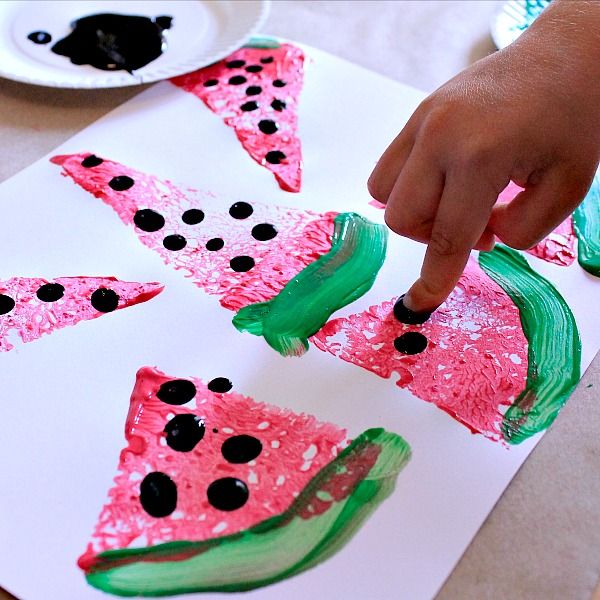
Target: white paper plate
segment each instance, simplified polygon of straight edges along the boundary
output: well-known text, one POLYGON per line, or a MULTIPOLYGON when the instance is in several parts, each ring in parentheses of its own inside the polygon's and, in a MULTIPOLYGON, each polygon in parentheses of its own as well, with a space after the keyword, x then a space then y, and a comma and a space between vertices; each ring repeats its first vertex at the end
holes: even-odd
POLYGON ((510 0, 504 4, 496 16, 495 16, 491 25, 491 36, 497 48, 501 49, 507 46, 516 40, 529 26, 547 5, 549 4, 550 0, 510 0))
POLYGON ((46 1, 33 0, 17 1, 0 1, 0 76, 27 83, 64 88, 96 88, 119 87, 152 82, 185 73, 205 66, 223 58, 240 46, 261 27, 269 11, 270 0, 217 1, 209 0, 120 0, 75 2, 70 0, 46 1), (131 75, 124 71, 106 72, 87 65, 73 65, 68 58, 51 52, 51 45, 71 32, 70 23, 78 18, 91 14, 108 12, 154 17, 161 15, 173 16, 173 25, 167 33, 167 49, 161 56, 131 75), (39 30, 49 32, 53 41, 44 45, 34 43, 26 37, 31 33, 39 30))

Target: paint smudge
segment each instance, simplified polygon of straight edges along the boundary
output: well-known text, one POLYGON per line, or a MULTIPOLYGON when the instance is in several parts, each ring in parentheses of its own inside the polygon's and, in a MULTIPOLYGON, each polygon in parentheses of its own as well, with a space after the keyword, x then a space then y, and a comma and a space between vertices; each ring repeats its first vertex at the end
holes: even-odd
POLYGON ((600 174, 597 173, 587 194, 583 202, 575 211, 573 217, 574 226, 578 241, 578 261, 582 268, 596 277, 600 277, 600 174))
POLYGON ((301 271, 270 301, 246 306, 239 311, 232 322, 240 330, 263 336, 270 346, 285 356, 300 356, 308 350, 308 338, 317 332, 334 312, 364 295, 372 286, 385 258, 387 239, 387 229, 382 225, 371 223, 356 213, 343 213, 336 217, 331 250, 301 271))
POLYGON ((0 351, 10 351, 13 347, 9 340, 10 332, 16 331, 25 344, 59 329, 74 325, 84 320, 94 319, 114 310, 125 308, 151 299, 163 290, 163 285, 156 283, 139 283, 119 281, 113 277, 65 277, 52 279, 14 277, 0 282, 0 351))
POLYGON ((292 192, 299 192, 301 187, 302 160, 301 143, 298 134, 297 108, 303 81, 304 54, 300 48, 286 43, 280 44, 273 40, 260 40, 238 50, 224 60, 197 71, 170 80, 177 86, 198 97, 229 126, 233 128, 243 147, 254 160, 272 172, 282 189, 292 192))
POLYGON ((236 392, 215 393, 199 379, 175 379, 147 366, 138 372, 125 430, 127 446, 121 453, 118 473, 87 550, 78 561, 90 584, 105 591, 125 595, 159 595, 198 591, 243 591, 272 583, 316 565, 340 549, 362 523, 393 490, 397 476, 410 457, 410 448, 401 437, 380 429, 367 430, 347 446, 345 431, 331 424, 317 421, 314 417, 257 402, 236 392), (182 435, 188 446, 180 447, 182 435))
POLYGON ((566 302, 552 284, 531 269, 523 257, 518 252, 499 245, 492 253, 480 253, 479 262, 485 271, 510 297, 519 309, 523 331, 528 340, 527 385, 503 416, 502 433, 505 440, 513 444, 519 443, 550 426, 580 379, 581 343, 575 319, 566 302))
POLYGON ((385 378, 395 378, 398 386, 409 389, 416 397, 433 403, 472 430, 495 440, 501 439, 502 411, 512 404, 525 385, 527 369, 527 341, 521 327, 518 309, 504 291, 482 271, 475 261, 471 260, 455 290, 444 304, 423 325, 406 325, 395 319, 393 312, 395 298, 372 307, 362 313, 329 321, 311 340, 317 347, 385 378))

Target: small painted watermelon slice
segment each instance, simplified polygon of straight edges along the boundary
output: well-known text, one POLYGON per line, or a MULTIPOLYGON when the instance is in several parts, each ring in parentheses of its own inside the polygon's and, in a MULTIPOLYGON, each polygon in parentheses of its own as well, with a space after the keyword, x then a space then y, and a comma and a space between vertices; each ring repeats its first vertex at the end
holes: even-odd
POLYGON ((397 321, 393 313, 394 299, 371 307, 363 313, 329 321, 312 340, 317 347, 385 378, 395 377, 398 386, 409 389, 415 396, 435 404, 472 430, 495 440, 503 439, 510 443, 518 443, 550 425, 579 379, 580 359, 580 342, 574 317, 563 299, 552 285, 531 269, 520 254, 498 245, 494 251, 480 254, 480 265, 471 259, 455 291, 424 325, 407 325, 397 321))
POLYGON ((125 429, 127 444, 121 455, 118 473, 87 550, 78 561, 91 585, 115 594, 154 596, 197 591, 241 591, 269 584, 314 566, 338 550, 393 490, 398 473, 410 458, 410 448, 400 436, 380 429, 369 429, 349 444, 345 439, 344 430, 308 415, 261 403, 233 391, 231 382, 222 376, 205 383, 197 379, 176 379, 146 366, 138 372, 125 429))
POLYGON ((35 278, 14 277, 0 282, 0 351, 8 351, 14 348, 8 338, 10 332, 16 331, 24 342, 30 342, 58 329, 76 324, 80 321, 94 319, 104 314, 149 300, 158 294, 163 290, 163 285, 156 283, 140 283, 119 281, 113 277, 64 277, 51 280, 35 278))
POLYGON ((282 189, 292 192, 299 192, 301 187, 302 157, 297 122, 297 108, 303 80, 304 52, 292 44, 272 42, 266 45, 260 43, 243 47, 225 59, 208 67, 170 80, 176 85, 198 97, 229 126, 233 128, 242 145, 252 158, 273 173, 282 189))

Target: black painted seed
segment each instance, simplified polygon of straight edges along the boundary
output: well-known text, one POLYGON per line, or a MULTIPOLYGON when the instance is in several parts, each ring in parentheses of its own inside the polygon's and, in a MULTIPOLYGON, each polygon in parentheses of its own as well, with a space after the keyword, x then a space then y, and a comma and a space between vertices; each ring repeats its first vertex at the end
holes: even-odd
POLYGON ((241 508, 247 501, 249 497, 249 492, 245 483, 237 478, 229 477, 214 480, 207 489, 207 497, 210 504, 218 510, 227 511, 232 511, 241 508))
POLYGON ((164 30, 166 29, 170 29, 172 25, 173 19, 173 17, 169 16, 159 16, 154 18, 154 22, 155 22, 157 26, 164 30))
POLYGON ((204 421, 198 416, 191 414, 179 414, 172 418, 165 427, 164 431, 166 435, 166 443, 172 449, 179 452, 188 452, 194 449, 197 444, 202 440, 205 432, 205 428, 204 421))
POLYGON ((198 224, 203 221, 205 215, 203 211, 199 209, 189 209, 184 212, 182 216, 182 221, 189 225, 194 225, 198 224))
POLYGON ((251 65, 245 68, 246 71, 252 73, 257 73, 263 70, 263 67, 259 65, 251 65))
POLYGON ((93 307, 100 312, 112 312, 118 307, 119 297, 114 291, 106 288, 99 288, 93 292, 90 299, 93 307))
POLYGON ((195 397, 197 391, 195 385, 190 380, 176 379, 162 383, 156 395, 162 402, 172 405, 181 405, 187 403, 195 397))
POLYGON ((177 234, 167 235, 163 240, 163 246, 167 249, 173 251, 178 251, 182 249, 187 245, 187 241, 185 237, 181 235, 177 234))
POLYGON ((165 224, 165 218, 157 212, 151 209, 141 209, 135 213, 133 221, 136 226, 143 231, 148 232, 154 232, 160 230, 165 224))
POLYGON ((418 313, 406 307, 403 302, 404 294, 395 303, 393 310, 395 318, 399 321, 406 324, 421 324, 428 320, 432 313, 428 312, 418 313))
POLYGON ((279 88, 284 87, 288 84, 284 81, 279 79, 273 81, 273 86, 274 86, 279 88))
POLYGON ((245 219, 252 215, 253 211, 253 207, 249 203, 241 201, 235 203, 230 207, 229 212, 230 216, 236 219, 245 219))
POLYGON ((81 165, 86 168, 92 168, 98 166, 103 163, 103 159, 93 154, 91 154, 82 160, 81 165))
POLYGON ((235 68, 240 68, 244 66, 246 61, 242 60, 234 60, 232 61, 227 62, 225 66, 232 69, 235 68))
POLYGON ((218 430, 217 428, 213 428, 212 431, 212 432, 216 434, 217 432, 218 434, 218 430))
POLYGON ((269 151, 265 156, 265 160, 271 164, 280 164, 282 160, 286 160, 286 155, 282 152, 278 150, 273 151, 269 151))
POLYGON ((128 176, 124 175, 125 176, 120 176, 114 177, 110 180, 109 185, 113 190, 118 191, 124 191, 130 189, 134 184, 134 180, 128 176))
POLYGON ((278 99, 274 99, 271 104, 271 107, 275 110, 280 112, 282 111, 286 108, 286 104, 285 102, 278 99))
POLYGON ((267 56, 269 57, 264 57, 260 59, 260 62, 263 64, 267 64, 272 63, 274 59, 272 56, 267 56))
POLYGON ((426 337, 419 332, 411 331, 412 332, 407 332, 398 337, 394 341, 394 346, 396 350, 404 354, 412 355, 421 353, 426 349, 428 342, 426 337))
POLYGON ((231 381, 225 377, 218 377, 211 380, 207 385, 208 389, 214 393, 227 393, 232 389, 233 385, 231 381))
POLYGON ((208 80, 207 80, 203 83, 204 87, 212 87, 217 85, 218 84, 218 80, 216 79, 210 79, 208 80))
POLYGON ((64 294, 65 288, 61 284, 55 283, 48 283, 44 284, 37 289, 36 295, 38 299, 44 302, 54 302, 62 298, 64 294))
POLYGON ((271 224, 265 223, 254 226, 251 233, 254 238, 259 241, 267 241, 272 239, 277 236, 277 231, 275 227, 271 224))
POLYGON ((247 112, 255 110, 259 108, 259 106, 257 102, 253 101, 249 101, 241 105, 241 107, 240 107, 242 111, 247 112))
POLYGON ((274 121, 269 119, 265 119, 260 121, 258 125, 260 131, 264 133, 269 135, 274 134, 278 129, 278 124, 274 121))
POLYGON ((228 82, 232 85, 242 85, 240 84, 246 83, 247 80, 244 76, 238 75, 230 78, 228 82))
POLYGON ((230 260, 230 265, 231 269, 237 272, 246 272, 250 270, 255 266, 255 262, 253 258, 249 256, 241 255, 243 256, 236 256, 230 260))
POLYGON ((229 438, 222 444, 221 451, 224 458, 229 462, 235 464, 242 464, 250 462, 259 456, 262 450, 262 443, 255 437, 248 435, 238 435, 229 438))
POLYGON ((140 486, 140 502, 144 510, 150 515, 157 518, 168 516, 175 510, 177 503, 177 489, 176 485, 170 477, 162 472, 156 471, 146 475, 140 486))
POLYGON ((205 246, 207 250, 212 251, 217 251, 221 250, 224 246, 224 241, 220 238, 213 238, 207 241, 205 246))
POLYGON ((6 314, 13 310, 15 306, 15 301, 9 296, 4 294, 0 294, 0 315, 6 314))
POLYGON ((37 44, 45 44, 49 43, 52 39, 51 35, 44 31, 37 31, 30 33, 27 37, 29 40, 37 44))
POLYGON ((262 92, 262 88, 259 86, 249 86, 246 90, 246 95, 251 96, 258 95, 262 92))

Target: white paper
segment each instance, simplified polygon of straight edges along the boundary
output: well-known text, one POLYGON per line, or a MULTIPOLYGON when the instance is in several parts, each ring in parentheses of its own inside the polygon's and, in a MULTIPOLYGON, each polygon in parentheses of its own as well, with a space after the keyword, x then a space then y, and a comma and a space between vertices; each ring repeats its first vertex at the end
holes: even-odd
MULTIPOLYGON (((238 391, 256 399, 310 413, 348 428, 351 437, 370 427, 382 426, 403 436, 412 446, 413 458, 399 476, 395 492, 337 555, 304 574, 242 596, 248 599, 360 598, 365 599, 425 599, 435 594, 540 436, 510 449, 471 433, 441 410, 365 370, 312 348, 302 359, 280 358, 261 338, 237 332, 231 325, 232 315, 140 243, 111 208, 81 189, 45 158, 0 186, 2 219, 0 279, 16 276, 112 275, 130 281, 161 281, 166 291, 149 302, 66 328, 0 356, 2 434, 0 514, 0 584, 25 600, 83 600, 107 597, 87 584, 75 561, 85 548, 114 477, 124 440, 123 428, 137 368, 150 364, 173 376, 230 377, 238 391)), ((230 129, 199 100, 166 82, 154 86, 68 141, 52 154, 89 151, 159 177, 212 192, 225 201, 257 201, 320 210, 356 211, 380 221, 383 212, 369 206, 365 182, 377 158, 425 95, 314 49, 306 49, 311 58, 300 103, 300 129, 305 159, 303 191, 298 195, 280 191, 272 175, 249 158, 230 129)), ((577 265, 563 268, 526 256, 535 269, 557 285, 576 315, 583 341, 583 367, 587 366, 600 344, 600 335, 591 310, 600 299, 600 286, 577 265)), ((417 276, 423 254, 421 245, 392 236, 386 263, 370 293, 335 315, 349 315, 405 291, 417 276)))

